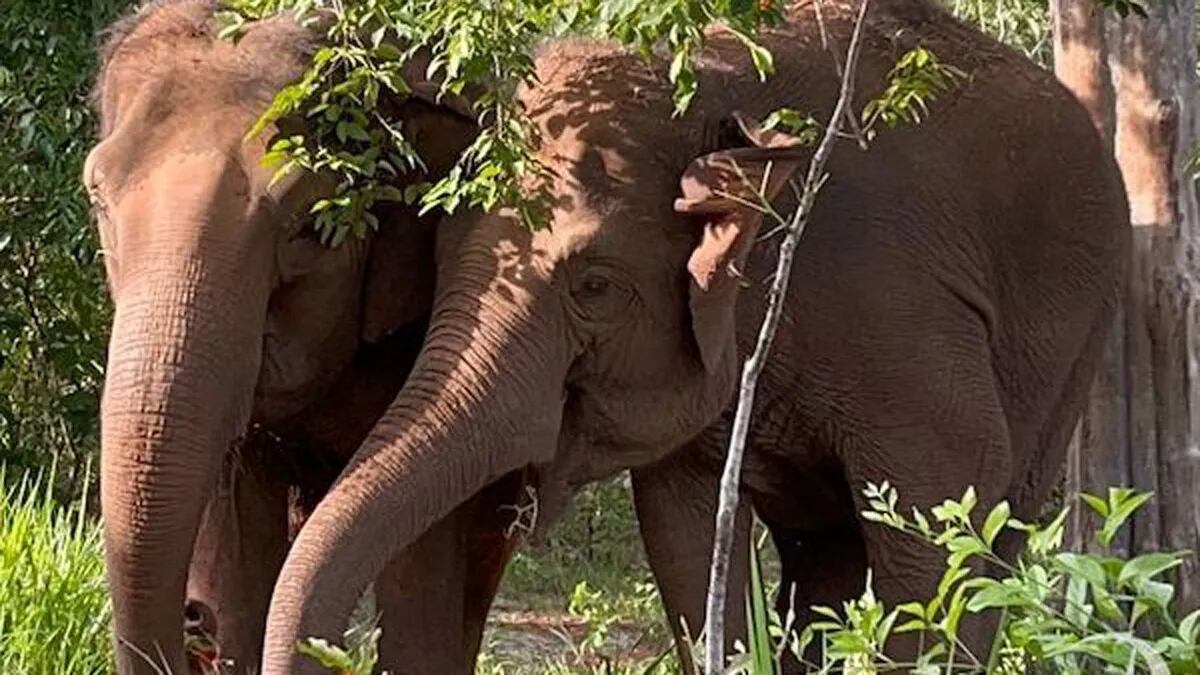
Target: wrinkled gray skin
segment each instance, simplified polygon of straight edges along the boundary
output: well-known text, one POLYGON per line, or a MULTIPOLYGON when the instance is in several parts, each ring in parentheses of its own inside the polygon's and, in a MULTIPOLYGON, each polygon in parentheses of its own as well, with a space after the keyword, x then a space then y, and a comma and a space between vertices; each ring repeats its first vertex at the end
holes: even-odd
MULTIPOLYGON (((585 43, 554 44, 537 57, 538 85, 520 94, 543 136, 538 156, 554 174, 552 228, 528 233, 508 214, 463 214, 438 228, 438 288, 430 329, 412 376, 290 550, 274 595, 267 630, 264 675, 314 672, 291 648, 299 636, 337 636, 356 594, 392 555, 487 482, 517 467, 538 464, 544 493, 633 467, 643 524, 673 524, 648 538, 651 563, 672 609, 698 628, 709 528, 687 517, 704 499, 678 499, 687 474, 710 477, 721 447, 739 358, 748 352, 761 318, 776 246, 752 246, 765 229, 756 214, 721 194, 746 192, 729 163, 735 160, 755 183, 773 160, 769 190, 783 214, 794 205, 783 181, 808 163, 786 135, 764 132, 752 121, 784 105, 826 116, 836 100, 837 75, 808 4, 762 39, 775 55, 776 75, 760 84, 736 38, 715 30, 699 64, 700 95, 688 115, 673 121, 664 64, 650 69, 619 48, 585 43), (730 272, 730 262, 745 275, 744 289, 730 272)), ((1110 323, 1127 243, 1127 211, 1118 175, 1081 106, 1048 74, 924 0, 876 0, 868 20, 855 109, 881 89, 896 58, 919 41, 968 76, 937 101, 924 124, 882 130, 866 152, 841 143, 797 258, 776 349, 763 376, 743 486, 781 549, 785 587, 798 608, 859 592, 869 564, 878 594, 889 603, 928 595, 940 574, 938 552, 857 519, 864 482, 890 480, 907 504, 930 505, 975 484, 985 506, 1007 497, 1018 515, 1032 515, 1051 488, 1110 323)), ((822 4, 832 44, 847 45, 853 10, 842 3, 822 4)))
MULTIPOLYGON (((102 137, 87 159, 84 180, 96 206, 107 274, 115 309, 102 414, 102 501, 108 580, 113 599, 119 673, 188 672, 183 646, 185 615, 189 631, 212 633, 235 673, 257 668, 270 594, 294 530, 399 391, 417 353, 432 301, 434 229, 402 209, 381 215, 387 231, 331 249, 315 240, 306 212, 324 183, 298 173, 270 187, 271 171, 260 164, 266 138, 242 139, 278 89, 302 73, 312 48, 309 35, 283 18, 251 26, 237 43, 217 39, 211 2, 177 0, 152 4, 114 28, 97 85, 102 137)), ((511 547, 498 506, 515 502, 522 490, 516 474, 450 513, 409 549, 389 556, 389 568, 373 574, 384 625, 383 664, 398 674, 463 671, 477 649, 484 616, 511 547)), ((473 125, 445 110, 411 99, 395 112, 434 172, 443 171, 474 134, 473 125)))

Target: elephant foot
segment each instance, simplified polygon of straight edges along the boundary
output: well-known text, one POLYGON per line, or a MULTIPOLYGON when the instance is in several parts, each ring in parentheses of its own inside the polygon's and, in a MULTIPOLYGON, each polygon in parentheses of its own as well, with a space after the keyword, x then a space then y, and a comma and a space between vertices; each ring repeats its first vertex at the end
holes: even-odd
POLYGON ((223 671, 219 644, 216 639, 218 626, 215 612, 203 602, 193 599, 184 604, 184 646, 188 661, 189 670, 192 675, 221 675, 223 671))

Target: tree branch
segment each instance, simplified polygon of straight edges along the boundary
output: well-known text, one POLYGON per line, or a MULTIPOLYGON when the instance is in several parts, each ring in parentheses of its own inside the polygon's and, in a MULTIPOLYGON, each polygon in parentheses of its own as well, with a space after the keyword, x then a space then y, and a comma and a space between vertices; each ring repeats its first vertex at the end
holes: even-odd
POLYGON ((870 0, 862 0, 847 53, 839 97, 822 139, 810 162, 801 191, 800 203, 786 225, 786 234, 779 250, 779 257, 768 296, 768 305, 753 352, 743 367, 737 407, 725 465, 721 479, 706 609, 705 673, 716 675, 722 672, 725 664, 725 628, 724 623, 729 565, 739 498, 738 488, 758 380, 770 351, 782 314, 797 245, 806 226, 818 193, 826 177, 825 168, 853 100, 855 74, 861 46, 861 35, 870 0))

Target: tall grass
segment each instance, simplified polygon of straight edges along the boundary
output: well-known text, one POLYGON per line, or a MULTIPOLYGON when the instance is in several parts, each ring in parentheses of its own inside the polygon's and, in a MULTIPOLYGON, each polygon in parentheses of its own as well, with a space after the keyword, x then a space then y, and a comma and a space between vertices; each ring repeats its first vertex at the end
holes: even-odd
MULTIPOLYGON (((645 638, 659 646, 664 632, 655 597, 645 591, 647 573, 639 546, 629 495, 622 483, 602 483, 585 492, 578 507, 564 515, 561 531, 552 536, 543 551, 522 551, 515 566, 522 573, 505 581, 505 604, 516 611, 546 610, 551 617, 567 618, 567 601, 571 599, 570 618, 586 620, 589 626, 584 636, 561 634, 560 653, 554 653, 555 639, 546 627, 531 628, 528 636, 519 628, 491 635, 489 647, 494 652, 481 654, 480 675, 566 675, 602 673, 609 675, 668 675, 673 659, 650 659, 640 665, 617 644, 589 644, 617 624, 636 623, 626 631, 647 631, 645 638), (524 638, 549 648, 543 658, 515 658, 524 638), (551 590, 535 588, 537 578, 548 580, 551 590), (578 599, 581 587, 589 591, 583 602, 578 599)), ((86 493, 65 505, 54 499, 55 471, 31 472, 0 466, 0 675, 91 675, 111 672, 110 606, 105 585, 99 521, 85 511, 86 493)))
POLYGON ((52 499, 53 471, 25 475, 10 482, 7 470, 0 466, 0 673, 7 675, 80 675, 110 672, 111 648, 109 637, 110 604, 104 585, 104 572, 99 524, 85 513, 86 494, 66 507, 52 499))

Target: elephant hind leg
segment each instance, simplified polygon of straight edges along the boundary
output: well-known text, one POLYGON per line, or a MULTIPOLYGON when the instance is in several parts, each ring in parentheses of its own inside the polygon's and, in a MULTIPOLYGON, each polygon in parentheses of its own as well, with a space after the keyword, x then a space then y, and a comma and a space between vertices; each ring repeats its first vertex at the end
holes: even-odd
MULTIPOLYGON (((1000 367, 1002 396, 1009 420, 1014 451, 1027 458, 1017 477, 1012 496, 1014 515, 1028 519, 1036 518, 1055 487, 1061 474, 1071 437, 1082 414, 1089 405, 1095 419, 1103 421, 1120 420, 1124 414, 1122 397, 1114 395, 1089 398, 1093 381, 1101 391, 1120 390, 1121 384, 1112 380, 1120 377, 1121 368, 1111 367, 1122 359, 1123 342, 1113 338, 1114 311, 1107 308, 1093 315, 1091 326, 1071 324, 1077 330, 1066 340, 1050 349, 1035 350, 1027 346, 1020 359, 1012 359, 1013 365, 1004 364, 1000 367), (1051 384, 1036 392, 1020 389, 1019 382, 1037 381, 1039 377, 1051 384)), ((1088 438, 1089 447, 1108 442, 1103 438, 1088 438)), ((1015 549, 1015 542, 1005 542, 1005 549, 1015 549)))
MULTIPOLYGON (((865 484, 887 481, 899 492, 899 512, 907 514, 914 505, 926 512, 946 499, 958 499, 968 487, 975 487, 978 503, 973 515, 979 524, 996 502, 1011 498, 1019 467, 1010 438, 1010 427, 993 364, 993 354, 985 333, 970 323, 947 323, 934 343, 912 351, 911 359, 883 369, 859 403, 870 413, 862 433, 841 451, 845 473, 858 512, 868 508, 863 492, 865 484)), ((859 518, 876 594, 890 607, 910 601, 929 601, 934 595, 945 568, 945 553, 911 535, 859 518)), ((972 617, 963 621, 962 634, 972 648, 987 649, 987 622, 972 617)), ((915 647, 915 637, 897 636, 896 657, 905 658, 915 647)))
POLYGON ((838 608, 842 601, 861 595, 865 587, 867 568, 867 556, 862 535, 854 523, 823 531, 796 533, 772 530, 772 538, 780 558, 781 568, 781 582, 776 606, 782 618, 790 611, 795 612, 798 625, 803 626, 811 617, 811 606, 818 605, 838 608))
POLYGON ((216 672, 209 663, 214 657, 232 664, 219 672, 238 673, 257 672, 261 658, 262 643, 272 590, 288 549, 288 487, 285 482, 271 475, 251 447, 239 454, 233 452, 225 463, 217 491, 205 509, 189 570, 184 616, 190 664, 194 671, 216 672))
MULTIPOLYGON (((682 672, 690 674, 701 670, 693 661, 689 641, 694 641, 704 631, 705 611, 722 461, 719 443, 713 447, 711 439, 697 440, 657 463, 631 470, 633 491, 639 525, 649 565, 656 581, 676 644, 682 672)), ((725 642, 727 654, 733 654, 733 643, 746 637, 745 592, 747 587, 751 521, 748 495, 743 495, 736 518, 727 589, 725 642)))
MULTIPOLYGON (((841 602, 861 595, 865 586, 867 570, 867 558, 864 540, 856 524, 848 524, 824 530, 799 532, 773 527, 769 528, 780 560, 781 568, 781 583, 775 603, 778 615, 783 621, 791 612, 795 617, 791 627, 798 631, 815 619, 811 606, 827 606, 841 612, 841 602)), ((790 658, 783 666, 786 674, 807 672, 795 659, 790 658)), ((814 663, 819 655, 814 644, 804 657, 814 663)))

